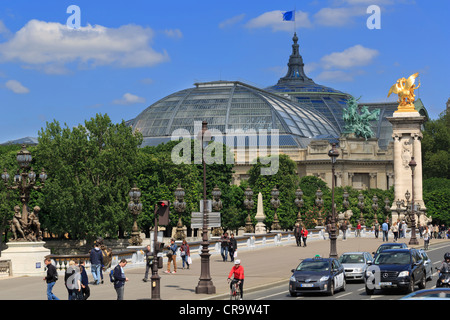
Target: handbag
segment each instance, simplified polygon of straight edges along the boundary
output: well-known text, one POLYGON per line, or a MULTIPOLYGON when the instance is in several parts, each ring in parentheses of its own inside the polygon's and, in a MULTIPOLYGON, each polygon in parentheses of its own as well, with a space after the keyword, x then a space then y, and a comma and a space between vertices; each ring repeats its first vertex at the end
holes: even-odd
POLYGON ((235 251, 233 255, 234 258, 237 258, 237 251, 235 251))
POLYGON ((192 264, 192 260, 190 256, 188 256, 188 260, 187 261, 190 266, 192 264))

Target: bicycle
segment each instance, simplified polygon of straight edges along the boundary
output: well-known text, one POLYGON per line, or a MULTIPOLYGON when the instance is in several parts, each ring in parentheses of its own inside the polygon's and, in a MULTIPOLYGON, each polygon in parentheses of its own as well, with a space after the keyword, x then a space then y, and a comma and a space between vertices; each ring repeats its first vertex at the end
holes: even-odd
MULTIPOLYGON (((240 300, 241 295, 240 292, 240 286, 239 286, 241 282, 239 280, 233 279, 231 281, 230 298, 230 300, 240 300)), ((227 280, 230 281, 230 279, 227 280)))

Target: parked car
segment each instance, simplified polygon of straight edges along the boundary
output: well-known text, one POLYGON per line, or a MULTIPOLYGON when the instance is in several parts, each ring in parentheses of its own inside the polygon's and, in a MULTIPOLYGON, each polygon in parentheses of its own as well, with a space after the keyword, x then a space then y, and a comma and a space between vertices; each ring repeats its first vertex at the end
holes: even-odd
POLYGON ((417 291, 400 298, 400 300, 449 300, 450 298, 450 288, 438 288, 434 289, 426 289, 417 291))
POLYGON ((328 293, 329 295, 333 295, 337 289, 345 290, 346 284, 344 273, 344 268, 338 260, 333 258, 324 258, 316 257, 312 258, 304 259, 296 268, 291 270, 293 273, 290 279, 289 286, 289 291, 291 296, 295 296, 299 293, 320 292, 328 293))
POLYGON ((383 251, 389 249, 399 249, 408 248, 406 244, 404 243, 383 243, 385 244, 381 244, 375 252, 372 252, 373 256, 374 260, 378 254, 383 251))
POLYGON ((372 295, 376 289, 387 289, 396 288, 405 290, 409 293, 413 292, 415 285, 419 285, 419 289, 425 289, 426 285, 426 272, 422 255, 415 249, 387 249, 379 253, 367 270, 365 276, 365 290, 368 295, 372 295))
POLYGON ((347 252, 342 254, 339 258, 339 262, 343 265, 344 269, 345 277, 346 280, 360 280, 364 281, 364 275, 368 266, 373 260, 372 255, 368 252, 347 252))
POLYGON ((424 264, 426 272, 426 280, 431 282, 433 273, 432 268, 432 262, 425 251, 426 250, 420 249, 419 248, 419 252, 422 256, 424 260, 424 264))

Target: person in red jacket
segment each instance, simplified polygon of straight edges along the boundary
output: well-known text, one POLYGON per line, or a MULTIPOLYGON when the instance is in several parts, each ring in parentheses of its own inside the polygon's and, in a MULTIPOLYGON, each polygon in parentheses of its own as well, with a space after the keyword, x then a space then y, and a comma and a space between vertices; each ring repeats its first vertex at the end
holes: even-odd
MULTIPOLYGON (((236 258, 235 263, 230 272, 227 280, 230 282, 230 280, 233 276, 234 278, 234 279, 239 281, 240 294, 240 298, 242 301, 243 297, 243 291, 244 273, 244 269, 240 264, 240 260, 236 258)), ((230 290, 231 288, 231 282, 230 284, 230 290)))
POLYGON ((302 227, 301 236, 303 241, 304 247, 306 247, 306 243, 308 232, 308 231, 304 226, 302 227))

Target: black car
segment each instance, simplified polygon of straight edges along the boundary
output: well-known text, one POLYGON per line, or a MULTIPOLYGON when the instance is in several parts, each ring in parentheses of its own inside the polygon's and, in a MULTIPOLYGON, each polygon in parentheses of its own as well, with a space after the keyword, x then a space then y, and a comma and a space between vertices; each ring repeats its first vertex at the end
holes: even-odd
POLYGON ((345 290, 346 284, 344 273, 344 268, 338 260, 333 258, 324 258, 317 257, 313 258, 304 259, 296 268, 291 270, 293 273, 290 279, 289 286, 289 291, 291 296, 295 296, 299 293, 318 292, 325 292, 332 296, 337 289, 345 290))
POLYGON ((404 243, 382 243, 375 252, 372 252, 374 259, 376 258, 377 254, 385 250, 392 249, 404 249, 408 248, 406 244, 404 243))
POLYGON ((409 293, 414 292, 414 286, 418 285, 420 289, 426 288, 426 272, 423 259, 418 250, 414 249, 387 249, 379 253, 376 257, 373 262, 368 268, 365 275, 365 290, 368 295, 372 295, 376 289, 388 289, 395 288, 402 289, 409 293))

